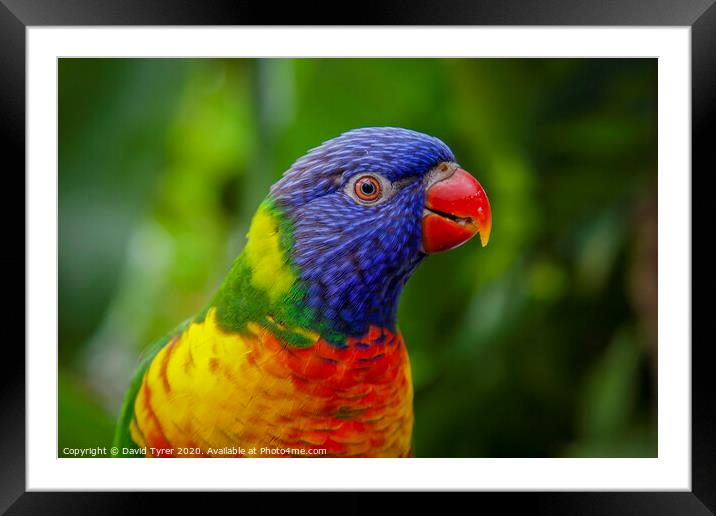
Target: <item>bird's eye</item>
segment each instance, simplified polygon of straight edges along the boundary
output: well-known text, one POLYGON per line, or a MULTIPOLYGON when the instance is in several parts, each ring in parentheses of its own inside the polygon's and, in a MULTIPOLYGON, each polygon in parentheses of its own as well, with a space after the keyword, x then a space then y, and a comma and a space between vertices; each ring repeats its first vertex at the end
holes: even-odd
POLYGON ((382 193, 382 186, 379 180, 371 176, 363 176, 355 182, 354 190, 359 199, 368 202, 373 202, 380 198, 382 193))

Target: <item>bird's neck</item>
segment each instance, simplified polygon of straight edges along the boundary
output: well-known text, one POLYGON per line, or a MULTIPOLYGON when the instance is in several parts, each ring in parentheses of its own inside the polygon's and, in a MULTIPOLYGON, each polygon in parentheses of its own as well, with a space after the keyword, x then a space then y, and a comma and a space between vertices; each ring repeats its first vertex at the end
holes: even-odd
POLYGON ((209 306, 216 306, 219 325, 230 331, 243 331, 249 322, 258 322, 267 325, 287 341, 297 346, 310 345, 313 333, 318 333, 329 342, 341 346, 351 337, 358 337, 367 333, 371 327, 381 327, 395 331, 397 307, 402 288, 421 258, 406 261, 387 270, 376 269, 370 264, 363 263, 354 255, 338 256, 329 263, 320 260, 322 254, 306 255, 296 241, 294 221, 284 213, 269 199, 261 204, 251 224, 247 244, 209 306), (304 335, 300 329, 307 330, 312 335, 304 335))

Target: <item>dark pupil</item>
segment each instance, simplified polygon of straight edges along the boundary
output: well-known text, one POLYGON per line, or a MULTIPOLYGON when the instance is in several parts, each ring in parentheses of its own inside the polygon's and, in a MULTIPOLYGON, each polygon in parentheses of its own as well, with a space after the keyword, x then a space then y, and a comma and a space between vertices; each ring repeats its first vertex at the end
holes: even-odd
POLYGON ((366 181, 361 184, 361 191, 364 195, 369 196, 373 195, 376 191, 376 187, 373 183, 369 181, 366 181))

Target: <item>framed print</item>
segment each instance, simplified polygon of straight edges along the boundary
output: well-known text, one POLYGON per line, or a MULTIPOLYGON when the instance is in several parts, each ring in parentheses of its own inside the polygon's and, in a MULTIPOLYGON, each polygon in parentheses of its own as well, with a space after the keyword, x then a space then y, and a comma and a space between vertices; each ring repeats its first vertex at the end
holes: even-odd
POLYGON ((707 2, 607 10, 594 4, 567 8, 558 1, 539 10, 448 6, 435 20, 426 5, 399 19, 388 10, 356 25, 282 26, 282 19, 163 3, 119 12, 93 5, 4 2, 2 14, 3 128, 26 173, 26 349, 13 360, 3 391, 9 415, 2 440, 3 506, 12 514, 77 511, 86 506, 101 514, 141 505, 128 491, 529 491, 522 499, 539 513, 592 511, 641 514, 708 513, 713 507, 712 402, 708 395, 704 342, 692 339, 692 169, 713 169, 707 130, 713 122, 712 80, 716 67, 709 39, 716 24, 716 9, 707 2))

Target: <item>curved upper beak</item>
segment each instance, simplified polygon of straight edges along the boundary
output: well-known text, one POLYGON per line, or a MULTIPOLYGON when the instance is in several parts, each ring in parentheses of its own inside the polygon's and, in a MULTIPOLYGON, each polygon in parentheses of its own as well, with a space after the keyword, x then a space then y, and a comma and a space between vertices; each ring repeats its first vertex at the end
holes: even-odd
POLYGON ((487 195, 477 179, 459 167, 451 176, 430 186, 426 192, 422 224, 422 245, 424 253, 431 254, 449 250, 465 243, 479 232, 482 246, 487 246, 491 229, 491 209, 487 195))

